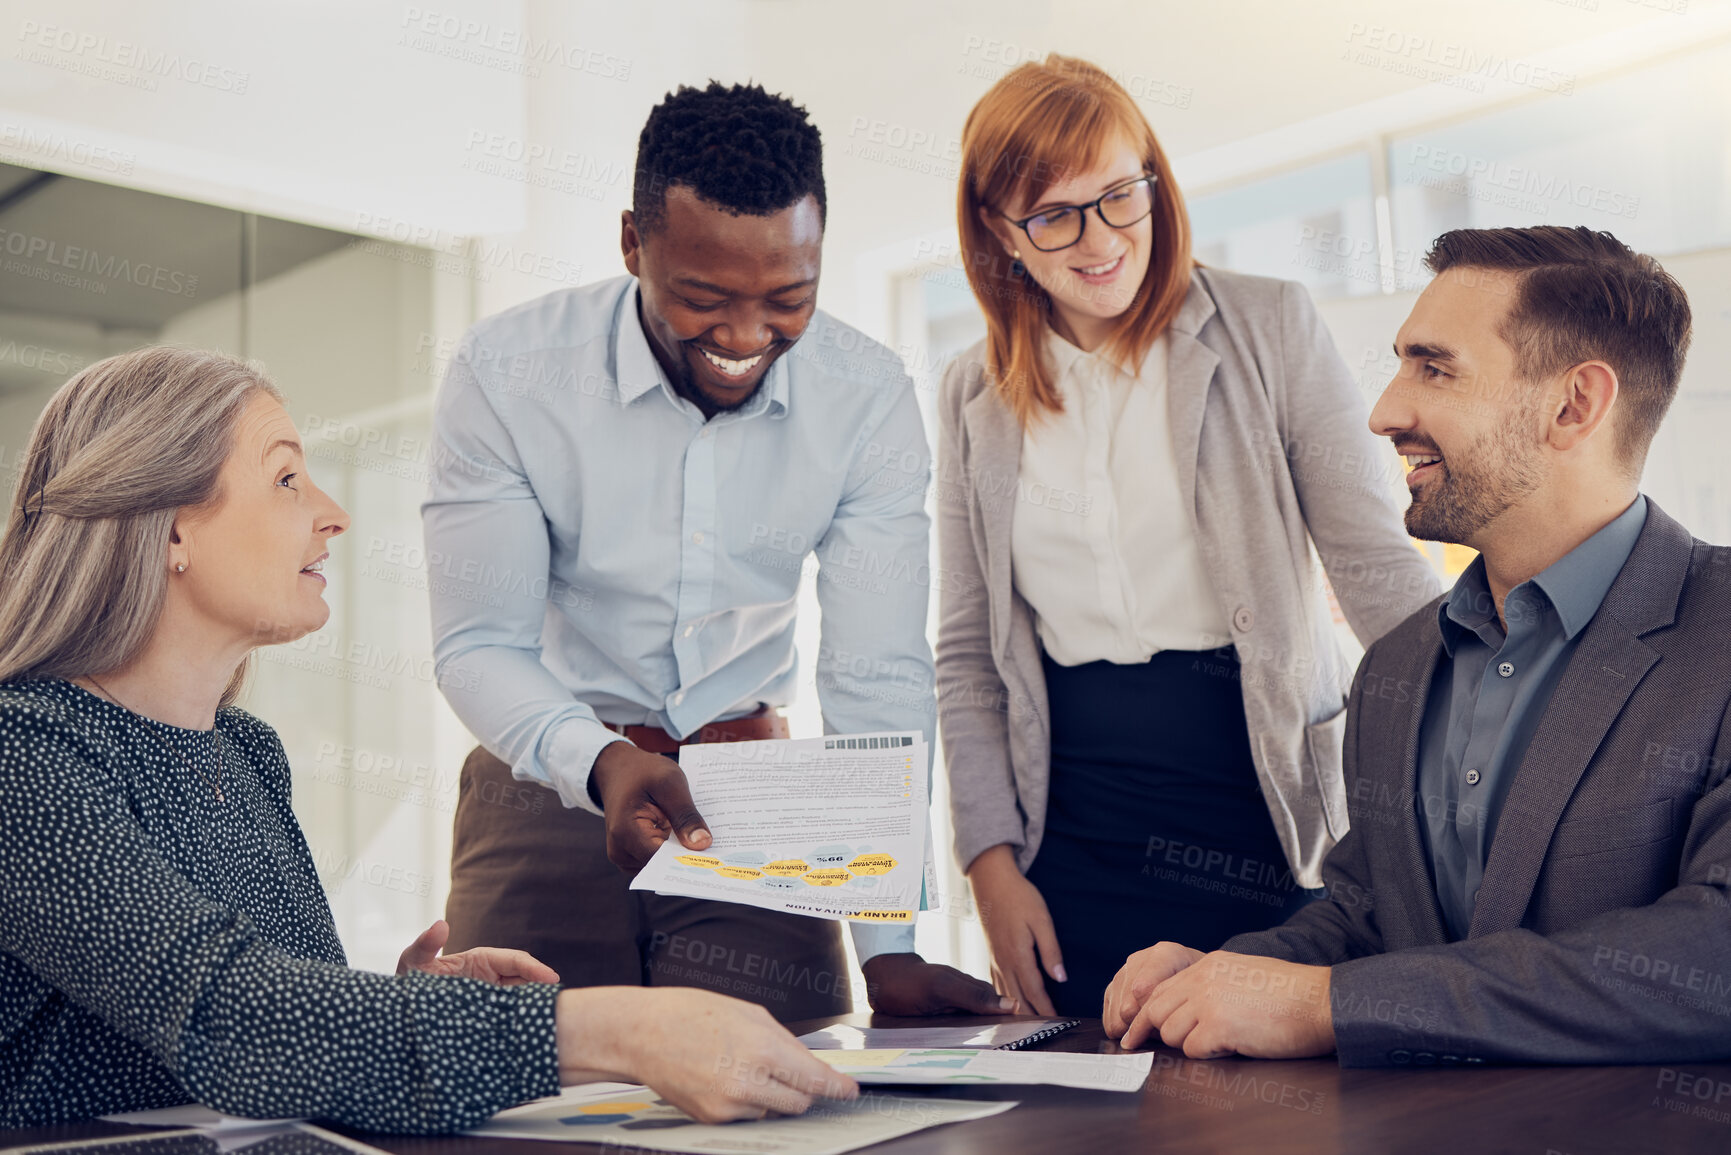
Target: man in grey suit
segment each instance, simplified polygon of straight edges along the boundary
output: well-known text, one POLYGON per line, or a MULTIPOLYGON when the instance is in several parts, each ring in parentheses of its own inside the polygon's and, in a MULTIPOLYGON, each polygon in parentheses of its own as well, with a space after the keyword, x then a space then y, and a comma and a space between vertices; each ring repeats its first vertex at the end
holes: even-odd
POLYGON ((1277 928, 1236 937, 1210 956, 1168 941, 1132 955, 1106 992, 1105 1028, 1131 1048, 1158 1036, 1191 1056, 1299 1057, 1337 1052, 1344 1066, 1703 1061, 1731 1056, 1731 549, 1698 542, 1637 489, 1647 449, 1678 384, 1691 326, 1687 300, 1674 279, 1606 233, 1550 226, 1444 233, 1426 259, 1436 273, 1395 340, 1401 366, 1370 418, 1412 464, 1407 528, 1418 537, 1466 544, 1481 553, 1450 591, 1369 647, 1353 681, 1344 755, 1351 827, 1322 867, 1328 895, 1277 928))

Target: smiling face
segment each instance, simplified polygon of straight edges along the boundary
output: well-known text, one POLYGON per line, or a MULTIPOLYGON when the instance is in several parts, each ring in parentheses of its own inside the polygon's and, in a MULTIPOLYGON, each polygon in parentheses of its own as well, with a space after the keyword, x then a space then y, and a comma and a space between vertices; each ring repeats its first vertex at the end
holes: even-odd
POLYGON ((800 338, 814 313, 821 258, 823 218, 815 197, 809 195, 785 209, 763 216, 736 214, 702 200, 687 186, 674 186, 666 192, 664 215, 647 236, 638 232, 631 212, 624 213, 622 246, 626 267, 639 281, 642 323, 658 361, 676 391, 709 416, 741 406, 755 393, 774 361, 800 338))
POLYGON ((1540 384, 1523 380, 1516 372, 1516 353, 1499 335, 1501 324, 1516 297, 1518 278, 1503 271, 1457 266, 1442 273, 1424 290, 1394 341, 1401 368, 1372 410, 1369 427, 1390 439, 1412 467, 1406 478, 1412 500, 1405 519, 1409 532, 1422 539, 1459 543, 1483 550, 1485 540, 1507 516, 1547 483, 1552 465, 1544 451, 1546 393, 1540 384))
POLYGON ((1019 220, 1057 207, 1089 203, 1111 189, 1144 174, 1144 161, 1138 149, 1122 137, 1102 152, 1100 162, 1086 170, 1066 175, 1029 203, 1019 196, 1013 205, 1000 206, 1002 217, 982 208, 986 222, 1008 252, 1018 252, 1028 274, 1049 296, 1067 335, 1092 349, 1130 307, 1147 273, 1153 251, 1153 219, 1151 215, 1121 229, 1107 225, 1094 208, 1087 211, 1081 240, 1069 247, 1048 253, 1035 249, 1026 233, 1004 217, 1019 220))
POLYGON ((170 547, 171 564, 184 561, 187 571, 172 575, 171 596, 185 598, 185 609, 216 631, 270 644, 289 641, 321 628, 331 613, 323 598, 326 580, 318 571, 327 555, 327 541, 348 528, 348 514, 311 481, 293 422, 278 400, 259 390, 236 422, 233 445, 220 473, 219 498, 213 506, 177 517, 170 547))

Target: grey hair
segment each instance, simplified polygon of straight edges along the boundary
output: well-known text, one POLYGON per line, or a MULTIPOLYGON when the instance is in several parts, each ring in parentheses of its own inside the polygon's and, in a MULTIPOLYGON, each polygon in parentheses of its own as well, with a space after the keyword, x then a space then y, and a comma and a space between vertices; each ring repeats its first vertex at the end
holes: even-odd
MULTIPOLYGON (((220 473, 234 443, 239 416, 258 392, 283 399, 261 368, 221 353, 151 346, 86 366, 56 391, 37 420, 28 443, 0 546, 0 682, 97 674, 123 666, 142 653, 160 620, 167 592, 167 552, 173 521, 182 510, 205 508, 220 500, 220 473)), ((239 699, 251 665, 251 654, 239 663, 219 702, 224 707, 239 699)))

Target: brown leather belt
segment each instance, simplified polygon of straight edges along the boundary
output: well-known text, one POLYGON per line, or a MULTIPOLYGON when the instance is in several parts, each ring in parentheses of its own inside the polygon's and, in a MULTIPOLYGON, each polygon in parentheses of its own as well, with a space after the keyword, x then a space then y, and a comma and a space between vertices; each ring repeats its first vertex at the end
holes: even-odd
POLYGON ((603 722, 609 729, 621 734, 639 748, 664 756, 671 756, 682 746, 702 743, 733 742, 788 738, 790 733, 787 721, 778 709, 764 705, 751 714, 729 720, 713 722, 683 740, 676 739, 660 728, 647 725, 619 725, 603 722))

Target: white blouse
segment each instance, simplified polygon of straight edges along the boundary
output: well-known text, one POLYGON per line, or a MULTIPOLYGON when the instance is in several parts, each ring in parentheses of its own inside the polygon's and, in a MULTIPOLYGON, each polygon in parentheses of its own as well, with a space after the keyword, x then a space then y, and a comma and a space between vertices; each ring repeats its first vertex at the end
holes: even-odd
POLYGON ((1048 331, 1047 348, 1065 410, 1041 415, 1024 433, 1011 547, 1014 586, 1035 612, 1037 634, 1051 659, 1066 667, 1099 660, 1140 665, 1161 650, 1206 650, 1231 644, 1228 622, 1201 558, 1193 512, 1185 507, 1168 415, 1167 338, 1159 337, 1134 375, 1048 331))

